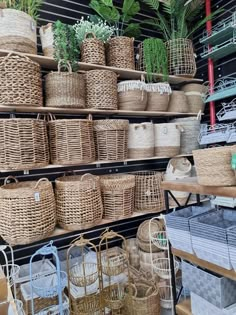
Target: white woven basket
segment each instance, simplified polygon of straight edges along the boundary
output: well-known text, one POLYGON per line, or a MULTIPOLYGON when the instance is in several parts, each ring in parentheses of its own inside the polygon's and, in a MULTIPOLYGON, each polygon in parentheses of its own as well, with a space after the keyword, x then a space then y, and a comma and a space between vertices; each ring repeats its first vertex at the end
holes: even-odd
POLYGON ((39 31, 40 35, 41 42, 42 44, 42 48, 44 56, 51 57, 55 56, 54 55, 54 49, 53 42, 54 44, 53 33, 53 28, 52 23, 48 23, 47 25, 41 26, 39 31))

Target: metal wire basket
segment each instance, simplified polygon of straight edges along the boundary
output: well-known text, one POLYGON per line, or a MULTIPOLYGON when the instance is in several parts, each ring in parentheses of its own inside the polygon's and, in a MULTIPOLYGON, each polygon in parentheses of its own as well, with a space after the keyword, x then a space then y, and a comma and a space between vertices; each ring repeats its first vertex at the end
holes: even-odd
POLYGON ((225 124, 219 124, 212 126, 208 126, 204 128, 201 128, 201 129, 198 140, 200 145, 204 145, 209 144, 221 142, 226 142, 229 137, 230 133, 229 132, 229 125, 225 124))
MULTIPOLYGON (((170 279, 171 277, 171 273, 170 262, 168 258, 159 258, 154 260, 153 261, 153 266, 154 272, 155 272, 163 279, 170 279)), ((176 274, 179 268, 179 262, 175 260, 174 261, 174 268, 175 274, 176 274)))
POLYGON ((83 263, 78 263, 74 265, 70 268, 70 280, 74 285, 82 287, 82 286, 86 286, 90 285, 95 282, 98 278, 98 273, 97 264, 93 263, 87 263, 81 262, 83 263))
POLYGON ((153 232, 151 235, 151 240, 154 245, 160 249, 165 250, 169 249, 168 248, 168 239, 166 233, 166 231, 161 231, 157 232, 153 232))
POLYGON ((227 120, 231 120, 236 119, 236 98, 229 103, 222 103, 222 109, 217 113, 217 117, 219 121, 227 120))

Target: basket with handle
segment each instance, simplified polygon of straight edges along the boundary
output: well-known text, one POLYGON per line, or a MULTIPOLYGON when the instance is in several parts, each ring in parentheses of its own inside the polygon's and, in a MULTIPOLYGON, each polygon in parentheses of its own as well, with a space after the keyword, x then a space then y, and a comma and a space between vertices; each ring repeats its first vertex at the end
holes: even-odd
POLYGON ((169 102, 172 91, 170 86, 169 83, 149 83, 147 84, 146 85, 146 90, 148 94, 147 112, 148 111, 161 111, 159 112, 167 111, 168 109, 169 102))
POLYGON ((51 23, 49 23, 46 25, 41 26, 39 30, 42 47, 43 52, 44 56, 50 57, 53 58, 54 56, 54 43, 53 28, 53 24, 51 23))
POLYGON ((85 37, 82 43, 81 48, 81 61, 86 63, 102 65, 106 66, 105 53, 105 47, 104 42, 96 38, 96 36, 93 32, 85 33, 85 37), (91 36, 93 37, 88 37, 91 36))
POLYGON ((170 97, 170 100, 168 108, 168 112, 173 112, 184 113, 189 112, 189 109, 186 95, 185 94, 183 91, 172 91, 172 93, 170 97))

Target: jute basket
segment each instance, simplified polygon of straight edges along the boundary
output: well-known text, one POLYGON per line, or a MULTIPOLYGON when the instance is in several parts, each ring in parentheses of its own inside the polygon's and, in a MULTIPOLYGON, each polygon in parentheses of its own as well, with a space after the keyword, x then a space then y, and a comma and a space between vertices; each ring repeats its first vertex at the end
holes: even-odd
POLYGON ((115 161, 127 159, 128 153, 128 136, 129 120, 122 120, 108 119, 106 120, 100 120, 94 121, 94 136, 95 140, 96 156, 98 160, 107 160, 107 161, 111 160, 115 161))
POLYGON ((144 81, 140 80, 132 80, 130 81, 123 81, 118 83, 118 106, 120 110, 135 111, 143 111, 146 109, 147 103, 147 98, 146 85, 144 81))
POLYGON ((57 219, 58 223, 62 228, 73 231, 80 229, 86 229, 91 227, 95 225, 101 221, 103 213, 103 209, 99 178, 90 174, 85 174, 82 176, 65 176, 55 179, 56 186, 55 190, 57 210, 57 219))
POLYGON ((53 31, 53 27, 52 23, 48 23, 47 25, 41 26, 39 30, 42 47, 43 52, 44 56, 46 56, 52 58, 54 57, 54 42, 53 31))
POLYGON ((92 70, 86 72, 86 105, 88 108, 101 109, 117 109, 118 105, 117 81, 117 76, 115 72, 108 70, 92 70))
POLYGON ((188 105, 189 109, 190 112, 194 113, 198 113, 199 111, 204 112, 205 106, 204 102, 203 101, 203 97, 207 90, 207 88, 203 85, 195 83, 189 83, 191 84, 187 84, 182 87, 181 90, 184 91, 185 95, 187 98, 188 105))
POLYGON ((19 10, 11 9, 1 9, 0 20, 0 49, 25 53, 33 54, 37 54, 37 48, 36 23, 34 19, 29 15, 19 10))
POLYGON ((154 155, 154 125, 151 123, 144 122, 146 123, 134 124, 129 124, 128 150, 128 158, 134 159, 137 158, 146 158, 153 157, 154 155))
POLYGON ((107 65, 111 67, 122 68, 127 69, 131 69, 135 70, 134 48, 134 38, 131 38, 123 36, 118 36, 120 37, 115 37, 110 39, 107 44, 107 65))
POLYGON ((187 97, 186 97, 184 92, 182 91, 172 91, 172 93, 170 99, 168 110, 170 112, 175 112, 184 113, 189 112, 188 104, 187 101, 187 97))
POLYGON ((236 146, 226 146, 222 147, 218 147, 193 151, 193 156, 197 174, 198 184, 206 186, 231 186, 236 185, 236 179, 234 171, 232 170, 231 163, 232 154, 236 152, 236 146))
POLYGON ((18 55, 14 53, 11 53, 4 57, 0 57, 0 105, 9 106, 43 106, 42 87, 41 72, 39 64, 33 61, 26 56, 18 55))
POLYGON ((105 54, 105 46, 103 42, 101 40, 97 39, 94 33, 86 33, 85 38, 82 43, 81 48, 81 61, 86 63, 102 65, 106 65, 105 54), (92 38, 88 38, 89 34, 91 36, 92 34, 92 38))
POLYGON ((17 182, 13 183, 7 184, 8 179, 12 177, 12 175, 4 180, 4 185, 0 187, 0 206, 1 210, 0 227, 2 238, 11 245, 23 245, 35 242, 49 236, 53 231, 56 223, 55 212, 55 199, 52 185, 47 179, 43 178, 37 181, 18 182, 14 177, 12 178, 17 182))
POLYGON ((131 216, 134 210, 134 203, 135 181, 135 175, 121 174, 120 175, 116 174, 117 175, 107 175, 101 176, 101 185, 102 195, 104 210, 104 219, 110 219, 115 220, 131 216))
POLYGON ((1 148, 0 153, 0 169, 11 169, 18 170, 16 169, 26 170, 38 167, 43 167, 48 165, 49 161, 49 151, 46 122, 42 120, 38 119, 12 118, 13 119, 0 119, 0 144, 1 148))
POLYGON ((54 164, 68 165, 73 164, 94 162, 95 158, 95 148, 93 134, 93 122, 90 115, 88 119, 61 119, 55 120, 55 117, 51 116, 53 120, 49 121, 49 133, 50 145, 51 163, 54 164))
POLYGON ((150 83, 146 84, 146 90, 148 93, 148 100, 147 111, 160 111, 160 112, 169 110, 168 109, 170 94, 172 93, 170 85, 167 83, 150 83))

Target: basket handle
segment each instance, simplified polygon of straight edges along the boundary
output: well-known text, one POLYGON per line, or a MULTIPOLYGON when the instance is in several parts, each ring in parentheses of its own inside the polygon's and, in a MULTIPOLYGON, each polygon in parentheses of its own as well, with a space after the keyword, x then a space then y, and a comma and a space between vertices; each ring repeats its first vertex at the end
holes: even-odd
POLYGON ((85 38, 83 39, 87 39, 88 37, 88 35, 92 35, 93 40, 94 39, 98 39, 97 38, 94 32, 88 32, 85 34, 85 38))
POLYGON ((49 178, 43 178, 39 179, 35 185, 34 189, 38 189, 37 188, 40 183, 40 182, 44 181, 51 182, 47 179, 49 178))
POLYGON ((6 56, 5 56, 1 63, 3 63, 9 58, 14 55, 17 56, 18 56, 25 59, 26 60, 32 62, 32 60, 30 58, 23 54, 16 52, 11 52, 6 56))
POLYGON ((12 179, 16 182, 14 183, 18 183, 19 182, 16 177, 15 177, 11 175, 9 175, 9 176, 5 178, 4 183, 4 185, 7 185, 7 181, 10 179, 12 179))
POLYGON ((69 61, 67 62, 65 62, 67 63, 63 65, 62 62, 63 64, 63 60, 61 60, 63 59, 59 60, 58 65, 58 71, 59 75, 61 73, 61 69, 64 68, 68 70, 69 74, 72 74, 72 69, 71 65, 69 61))
POLYGON ((182 125, 176 125, 176 129, 180 130, 180 132, 184 132, 184 129, 182 125))
POLYGON ((165 126, 163 126, 162 130, 164 134, 168 134, 168 128, 165 126))
POLYGON ((92 113, 91 115, 90 113, 87 117, 88 120, 92 121, 93 119, 92 113))
POLYGON ((200 109, 197 115, 197 120, 201 120, 201 116, 202 112, 200 109))
POLYGON ((55 115, 54 115, 50 113, 47 114, 48 121, 52 121, 57 119, 56 118, 55 115))
POLYGON ((91 173, 87 173, 83 175, 82 174, 81 181, 82 183, 84 179, 87 178, 91 181, 93 182, 93 190, 97 189, 96 188, 96 184, 94 179, 94 175, 90 174, 91 173))
POLYGON ((151 293, 152 289, 152 287, 150 286, 147 290, 145 294, 145 297, 149 297, 147 296, 151 295, 152 291, 151 293))
MULTIPOLYGON (((136 284, 130 283, 130 287, 131 287, 133 291, 132 294, 133 297, 137 297, 137 292, 138 294, 137 287, 134 285, 136 284)), ((129 286, 127 283, 127 288, 129 286)))
POLYGON ((40 113, 38 113, 37 118, 37 120, 41 120, 41 115, 43 118, 42 120, 45 121, 47 120, 47 115, 40 113))

